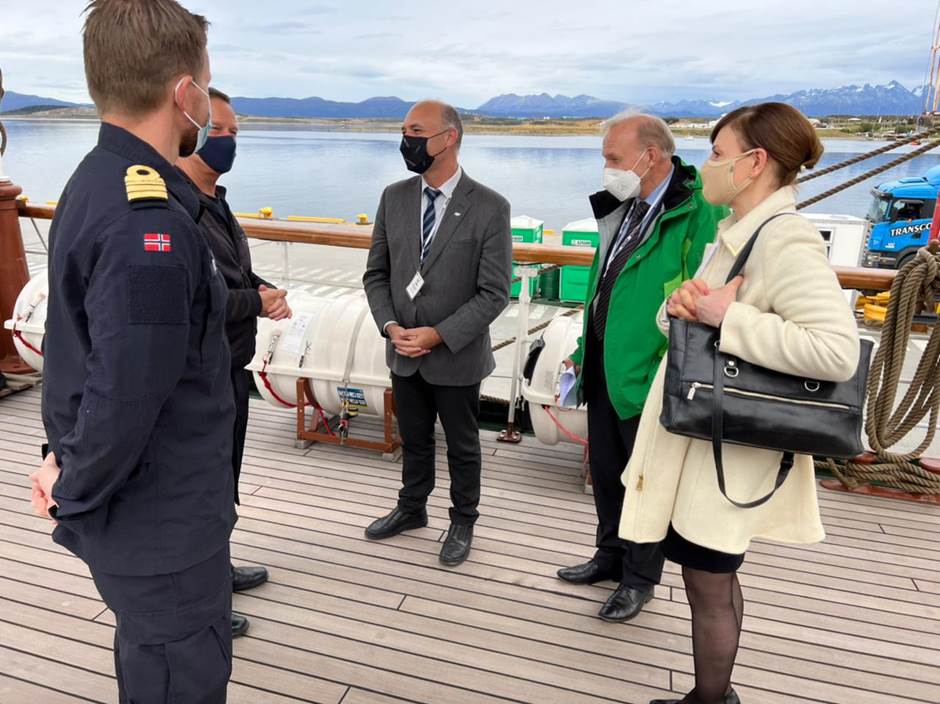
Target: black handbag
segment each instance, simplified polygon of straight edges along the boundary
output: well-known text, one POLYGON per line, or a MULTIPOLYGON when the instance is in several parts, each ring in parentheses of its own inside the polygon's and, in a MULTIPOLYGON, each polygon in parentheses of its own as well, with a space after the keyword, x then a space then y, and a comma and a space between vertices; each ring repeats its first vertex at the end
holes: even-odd
MULTIPOLYGON (((863 452, 861 434, 864 401, 873 343, 862 339, 859 366, 853 378, 845 382, 827 382, 786 374, 748 363, 719 351, 720 330, 700 323, 670 317, 669 342, 661 424, 671 433, 712 441, 718 484, 724 497, 739 508, 753 508, 766 503, 783 484, 792 468, 795 454, 820 455, 838 458, 851 458, 863 452), (769 494, 755 501, 738 502, 727 495, 722 458, 722 442, 780 451, 783 455, 774 488, 769 494)), ((726 280, 730 282, 741 272, 761 231, 771 218, 761 225, 740 253, 726 280)))

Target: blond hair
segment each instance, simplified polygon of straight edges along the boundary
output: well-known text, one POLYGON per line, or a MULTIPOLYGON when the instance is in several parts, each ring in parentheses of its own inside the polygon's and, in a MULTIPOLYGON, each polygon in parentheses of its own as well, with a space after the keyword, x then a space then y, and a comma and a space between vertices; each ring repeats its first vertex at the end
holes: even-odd
POLYGON ((147 114, 158 108, 164 99, 168 82, 179 75, 197 75, 204 66, 208 23, 204 17, 190 12, 173 0, 91 0, 87 6, 83 36, 85 70, 89 92, 100 113, 117 112, 133 115, 147 114))

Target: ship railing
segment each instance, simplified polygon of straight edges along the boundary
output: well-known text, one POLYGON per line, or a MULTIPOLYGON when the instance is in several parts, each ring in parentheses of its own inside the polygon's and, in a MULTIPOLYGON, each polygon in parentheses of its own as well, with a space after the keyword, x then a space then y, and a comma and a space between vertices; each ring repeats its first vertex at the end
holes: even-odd
MULTIPOLYGON (((240 218, 239 222, 249 238, 282 244, 287 259, 290 245, 317 245, 367 250, 371 243, 372 225, 362 225, 318 223, 240 218)), ((513 259, 517 264, 569 266, 591 266, 595 248, 534 243, 513 243, 513 259)), ((835 271, 843 288, 870 291, 882 291, 889 290, 896 274, 895 270, 835 266, 835 271)), ((55 206, 19 202, 19 215, 24 218, 47 220, 53 218, 55 206)))

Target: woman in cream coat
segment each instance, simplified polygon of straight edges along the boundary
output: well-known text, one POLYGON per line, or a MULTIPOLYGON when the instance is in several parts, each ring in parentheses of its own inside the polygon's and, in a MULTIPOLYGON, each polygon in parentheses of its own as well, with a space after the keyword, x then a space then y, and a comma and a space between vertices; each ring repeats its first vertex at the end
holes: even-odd
MULTIPOLYGON (((796 214, 794 181, 801 168, 814 166, 824 150, 812 126, 796 109, 777 102, 742 108, 726 115, 712 133, 713 151, 702 170, 705 198, 715 204, 730 204, 733 214, 720 224, 716 242, 709 247, 696 278, 685 283, 664 306, 669 314, 721 328, 720 351, 752 363, 790 374, 828 381, 845 381, 855 374, 859 358, 859 338, 854 317, 827 260, 824 242, 812 223, 796 214), (762 231, 740 277, 725 286, 725 279, 741 249, 764 222, 778 214, 762 231)), ((695 689, 680 700, 656 700, 653 704, 732 704, 740 701, 730 684, 743 616, 743 598, 736 573, 753 538, 809 544, 825 538, 818 507, 812 457, 799 455, 788 479, 770 501, 754 509, 740 509, 720 494, 710 442, 667 433, 660 423, 665 360, 655 378, 642 416, 632 460, 623 476, 626 492, 620 530, 621 537, 636 542, 662 542, 666 557, 680 565, 692 610, 695 689)), ((757 499, 772 491, 782 455, 778 452, 725 444, 723 452, 728 494, 740 503, 757 499)))

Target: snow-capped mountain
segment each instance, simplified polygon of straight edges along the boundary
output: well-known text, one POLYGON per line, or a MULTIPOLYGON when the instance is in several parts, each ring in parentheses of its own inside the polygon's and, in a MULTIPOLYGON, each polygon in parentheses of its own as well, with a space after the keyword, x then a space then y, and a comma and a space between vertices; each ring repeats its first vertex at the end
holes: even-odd
MULTIPOLYGON (((777 101, 792 104, 809 116, 845 115, 918 115, 923 109, 925 87, 920 87, 911 92, 896 80, 884 85, 850 85, 832 89, 813 89, 740 101, 720 100, 681 100, 642 106, 647 110, 659 115, 678 117, 716 117, 740 106, 769 101, 777 101)), ((635 104, 601 99, 585 95, 572 98, 562 95, 553 96, 543 93, 539 95, 527 95, 505 94, 489 100, 475 111, 485 115, 509 117, 569 117, 573 118, 608 117, 635 104)))

